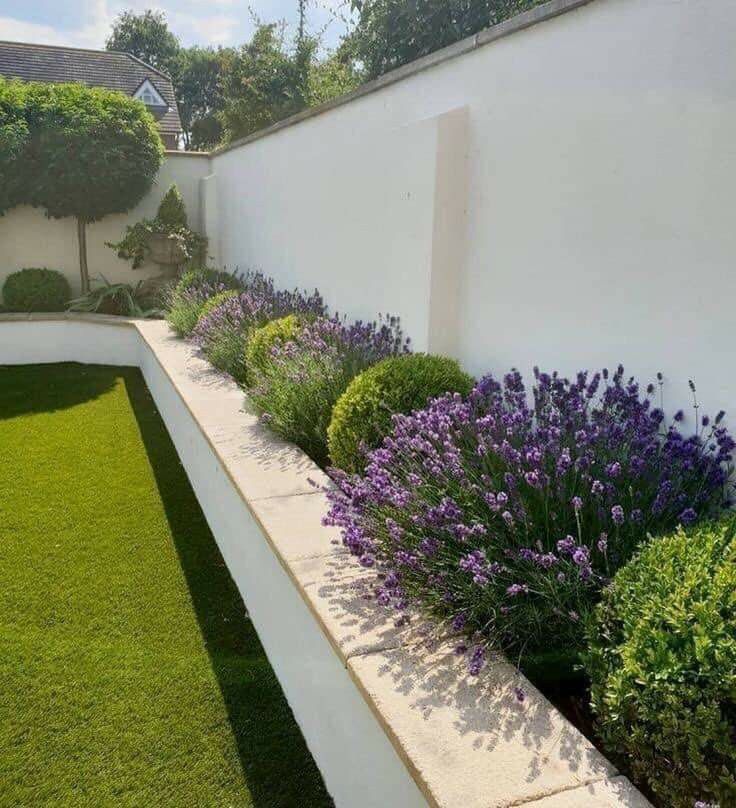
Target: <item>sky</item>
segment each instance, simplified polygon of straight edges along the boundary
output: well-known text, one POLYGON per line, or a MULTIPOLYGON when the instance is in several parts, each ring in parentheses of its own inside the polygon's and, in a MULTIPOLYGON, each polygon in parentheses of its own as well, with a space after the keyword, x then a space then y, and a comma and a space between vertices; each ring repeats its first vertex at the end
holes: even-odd
MULTIPOLYGON (((284 20, 293 26, 297 17, 297 0, 30 0, 0 0, 0 40, 8 40, 89 48, 103 48, 113 20, 122 10, 131 9, 139 12, 147 8, 154 8, 165 12, 171 29, 185 45, 236 45, 248 40, 254 29, 253 13, 264 22, 284 20)), ((308 25, 310 33, 321 33, 324 48, 335 48, 346 25, 339 19, 348 13, 350 0, 308 0, 308 25)))

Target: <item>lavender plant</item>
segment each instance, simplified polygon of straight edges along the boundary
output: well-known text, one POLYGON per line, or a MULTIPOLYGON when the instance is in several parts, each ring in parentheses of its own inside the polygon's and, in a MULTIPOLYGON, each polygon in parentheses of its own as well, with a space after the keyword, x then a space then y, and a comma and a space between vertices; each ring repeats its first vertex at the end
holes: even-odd
POLYGON ((328 462, 327 431, 335 403, 353 378, 364 369, 384 358, 409 351, 409 341, 404 339, 397 318, 387 318, 377 323, 355 322, 350 324, 340 317, 321 317, 302 326, 295 338, 273 348, 271 362, 256 372, 250 394, 252 400, 264 415, 265 419, 276 433, 298 445, 318 463, 324 466, 328 462))
POLYGON ((580 372, 573 381, 536 371, 531 404, 519 373, 513 370, 500 383, 490 376, 480 381, 467 398, 447 394, 411 416, 394 415, 394 431, 370 457, 364 477, 336 473, 327 523, 341 527, 345 544, 366 566, 379 568, 378 601, 402 609, 414 601, 474 638, 469 650, 471 674, 480 672, 488 646, 518 653, 581 648, 581 623, 603 586, 648 534, 663 533, 680 523, 688 525, 717 512, 724 504, 734 442, 722 424, 723 412, 712 422, 704 416, 691 436, 680 433, 681 411, 668 426, 661 408, 653 406, 654 384, 641 396, 638 384, 619 367, 615 374, 580 372))
POLYGON ((239 295, 225 300, 200 319, 192 333, 192 338, 215 367, 228 373, 242 383, 247 383, 246 345, 249 335, 269 321, 292 313, 315 317, 324 313, 324 303, 318 291, 308 295, 298 290, 290 291, 277 291, 272 281, 258 272, 246 277, 244 291, 239 295))

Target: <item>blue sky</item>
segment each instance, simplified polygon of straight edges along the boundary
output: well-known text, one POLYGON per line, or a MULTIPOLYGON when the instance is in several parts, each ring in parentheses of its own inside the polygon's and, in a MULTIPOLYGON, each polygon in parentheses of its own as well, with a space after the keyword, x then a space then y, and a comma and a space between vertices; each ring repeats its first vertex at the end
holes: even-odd
MULTIPOLYGON (((296 18, 297 0, 31 0, 0 0, 0 40, 11 40, 92 48, 102 48, 112 22, 119 12, 129 8, 139 11, 149 7, 165 11, 171 28, 185 44, 226 45, 238 44, 248 39, 253 30, 252 11, 264 21, 286 20, 292 26, 296 18)), ((336 45, 345 26, 335 15, 346 15, 350 0, 309 0, 308 16, 310 32, 322 34, 323 43, 328 48, 336 45)))

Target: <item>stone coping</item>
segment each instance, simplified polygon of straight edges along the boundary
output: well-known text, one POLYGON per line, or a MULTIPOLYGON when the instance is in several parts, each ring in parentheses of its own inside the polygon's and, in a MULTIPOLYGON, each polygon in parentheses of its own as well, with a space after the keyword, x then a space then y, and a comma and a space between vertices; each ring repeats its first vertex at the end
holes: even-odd
POLYGON ((284 129, 344 105, 452 59, 473 51, 490 43, 588 4, 594 0, 551 0, 491 27, 406 64, 360 86, 356 90, 300 112, 259 131, 212 150, 209 154, 214 157, 276 133, 284 129))
POLYGON ((455 654, 452 637, 417 620, 397 627, 394 614, 371 599, 373 576, 342 548, 338 531, 320 524, 327 505, 323 488, 330 485, 329 479, 307 456, 269 431, 251 409, 243 392, 232 380, 213 370, 192 345, 175 337, 165 322, 83 314, 61 315, 0 315, 0 322, 63 320, 136 329, 181 399, 233 485, 253 515, 275 555, 428 802, 438 808, 508 808, 521 805, 536 808, 644 808, 651 804, 512 666, 500 657, 490 662, 477 680, 466 676, 466 661, 455 654), (519 704, 514 688, 522 687, 527 697, 519 704))

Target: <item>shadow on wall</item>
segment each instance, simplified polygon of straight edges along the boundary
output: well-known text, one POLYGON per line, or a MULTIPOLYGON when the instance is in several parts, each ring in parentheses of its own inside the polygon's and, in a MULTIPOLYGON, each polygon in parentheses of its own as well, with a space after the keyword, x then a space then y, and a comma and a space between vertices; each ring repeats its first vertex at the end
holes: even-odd
POLYGON ((97 373, 99 366, 74 363, 55 363, 49 366, 54 370, 47 375, 39 373, 39 365, 24 365, 0 366, 0 420, 36 413, 49 413, 69 408, 104 395, 114 387, 115 379, 109 374, 97 373), (84 384, 69 386, 67 374, 58 371, 65 367, 74 367, 77 375, 85 379, 84 384), (3 378, 4 371, 12 369, 15 382, 12 386, 3 378), (19 373, 21 377, 26 376, 22 384, 18 384, 19 373))
POLYGON ((150 462, 213 671, 217 678, 254 808, 297 805, 328 806, 332 804, 274 673, 271 668, 236 587, 221 556, 172 442, 140 373, 136 371, 136 384, 126 377, 126 389, 150 462))

